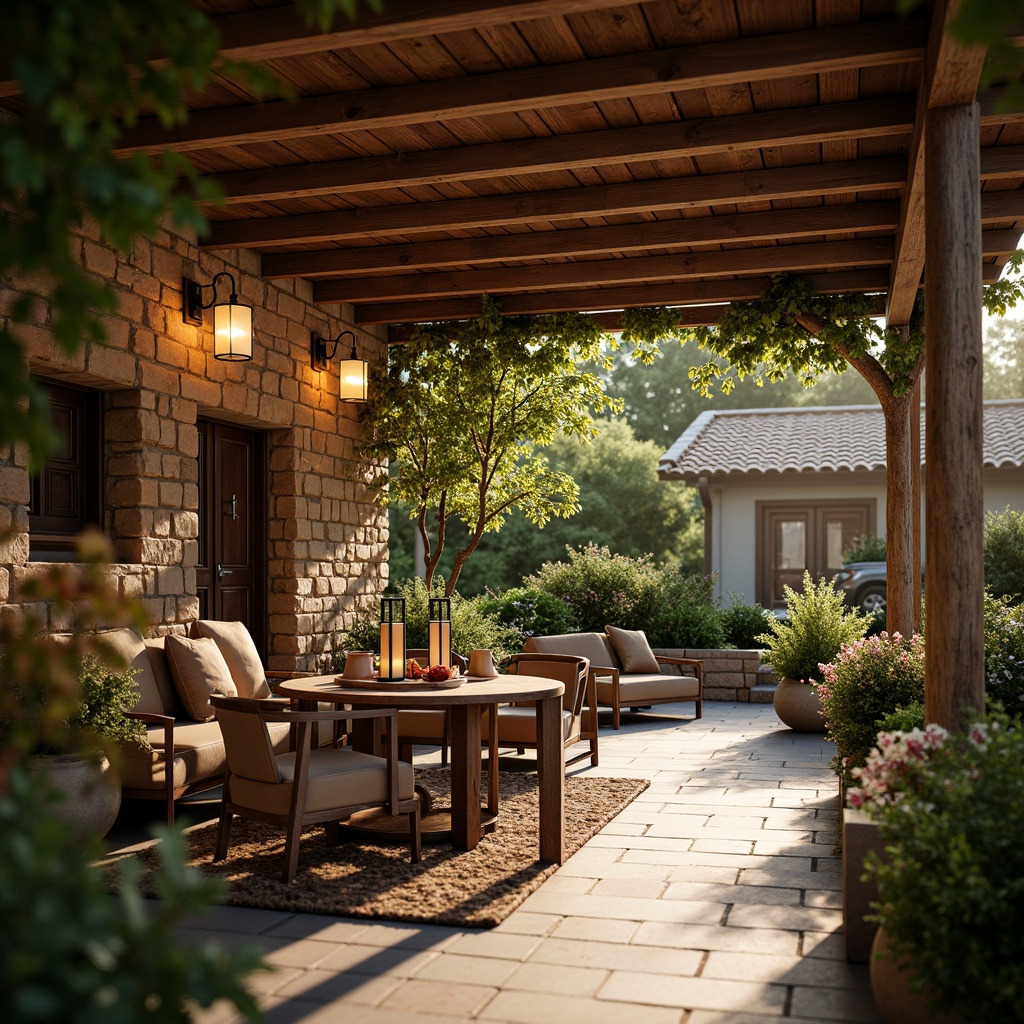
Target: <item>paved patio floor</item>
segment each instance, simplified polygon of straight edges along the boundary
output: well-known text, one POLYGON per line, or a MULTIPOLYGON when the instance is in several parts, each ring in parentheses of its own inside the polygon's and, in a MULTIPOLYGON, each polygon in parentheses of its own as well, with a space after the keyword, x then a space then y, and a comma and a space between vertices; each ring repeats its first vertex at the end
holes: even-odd
MULTIPOLYGON (((219 907, 187 931, 192 940, 256 941, 276 970, 254 979, 271 1024, 404 1024, 450 1024, 472 1020, 519 1024, 758 1024, 787 1019, 809 1022, 878 1022, 865 968, 847 965, 842 951, 840 863, 833 851, 837 840, 837 785, 827 766, 834 749, 819 736, 794 733, 780 725, 770 705, 709 703, 701 721, 670 718, 666 713, 627 717, 620 732, 601 730, 601 768, 586 773, 650 778, 653 784, 495 930, 479 931, 219 907)), ((215 1007, 200 1016, 204 1024, 236 1020, 228 1008, 215 1007)))

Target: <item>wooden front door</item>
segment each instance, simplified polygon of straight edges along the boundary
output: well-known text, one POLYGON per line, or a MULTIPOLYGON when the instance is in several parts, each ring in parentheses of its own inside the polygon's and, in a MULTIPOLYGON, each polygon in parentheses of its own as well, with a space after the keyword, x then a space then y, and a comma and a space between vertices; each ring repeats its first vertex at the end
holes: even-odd
POLYGON ((758 556, 756 591, 757 601, 766 607, 776 609, 785 607, 784 585, 800 591, 804 572, 808 570, 815 579, 833 578, 843 564, 842 556, 857 535, 874 532, 875 526, 875 501, 870 499, 861 501, 832 501, 779 503, 757 502, 759 526, 757 536, 758 556))
POLYGON ((223 424, 200 420, 197 425, 199 432, 199 558, 197 569, 197 589, 201 618, 245 623, 262 657, 266 656, 266 509, 264 438, 262 434, 223 424))

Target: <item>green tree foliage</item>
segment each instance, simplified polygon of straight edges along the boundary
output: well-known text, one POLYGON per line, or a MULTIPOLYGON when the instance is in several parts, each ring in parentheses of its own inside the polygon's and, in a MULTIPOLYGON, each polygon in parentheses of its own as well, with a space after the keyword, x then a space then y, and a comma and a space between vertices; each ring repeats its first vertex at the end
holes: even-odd
POLYGON ((502 317, 496 304, 484 296, 484 312, 476 321, 422 324, 409 344, 393 347, 388 363, 374 368, 366 414, 363 455, 372 460, 390 460, 391 474, 381 473, 374 479, 385 501, 400 500, 415 516, 426 554, 426 576, 429 585, 445 547, 449 521, 456 518, 466 525, 469 537, 456 552, 446 588, 452 593, 465 563, 486 533, 499 530, 514 509, 538 526, 577 510, 578 487, 568 474, 553 470, 541 450, 561 435, 588 441, 595 433, 593 415, 614 407, 596 374, 579 369, 581 363, 598 355, 602 333, 592 318, 579 314, 558 314, 536 317, 502 317))
MULTIPOLYGON (((4 5, 3 65, 21 85, 19 115, 0 119, 0 276, 15 281, 20 292, 0 326, 0 439, 28 441, 33 466, 40 467, 52 442, 43 393, 31 383, 23 355, 22 330, 42 302, 52 302, 50 326, 59 350, 73 354, 84 342, 104 340, 103 316, 114 311, 115 297, 82 266, 79 246, 71 243, 75 230, 88 222, 97 225, 105 240, 127 254, 138 235, 152 236, 168 213, 175 223, 205 227, 194 201, 215 199, 218 193, 200 181, 187 157, 172 153, 120 155, 117 151, 122 136, 143 115, 155 115, 168 128, 186 122, 188 93, 203 87, 213 71, 230 78, 243 78, 248 87, 264 93, 275 86, 266 70, 218 61, 219 36, 208 15, 178 0, 111 0, 99 6, 92 0, 14 0, 4 5)), ((339 9, 353 14, 357 0, 297 0, 300 11, 324 27, 339 9)))
POLYGON ((702 395, 689 377, 689 370, 700 357, 695 344, 690 342, 665 348, 652 364, 628 359, 616 359, 607 372, 609 394, 623 401, 625 417, 640 439, 655 441, 664 451, 698 415, 708 410, 791 407, 809 405, 847 405, 872 403, 876 400, 869 386, 856 374, 823 374, 814 387, 805 387, 800 380, 790 377, 766 388, 753 377, 737 380, 730 392, 702 395))
POLYGON ((1024 397, 1024 322, 1020 318, 1004 318, 995 319, 988 325, 985 336, 984 393, 986 399, 1004 399, 1024 397))
MULTIPOLYGON (((628 424, 618 418, 599 422, 597 435, 590 444, 571 437, 558 437, 546 451, 552 471, 564 473, 577 483, 579 510, 566 518, 553 519, 540 530, 521 513, 511 514, 500 532, 487 534, 460 576, 460 590, 467 594, 501 590, 516 586, 545 562, 561 559, 567 547, 578 548, 590 541, 627 556, 652 555, 655 560, 675 563, 688 571, 698 571, 703 565, 702 511, 695 490, 679 483, 658 480, 657 462, 664 449, 653 442, 636 440, 628 424)), ((399 579, 413 574, 412 531, 393 510, 390 561, 391 575, 399 579)), ((465 526, 451 523, 447 536, 452 546, 464 544, 465 526)), ((441 563, 443 572, 451 562, 448 556, 441 563)))

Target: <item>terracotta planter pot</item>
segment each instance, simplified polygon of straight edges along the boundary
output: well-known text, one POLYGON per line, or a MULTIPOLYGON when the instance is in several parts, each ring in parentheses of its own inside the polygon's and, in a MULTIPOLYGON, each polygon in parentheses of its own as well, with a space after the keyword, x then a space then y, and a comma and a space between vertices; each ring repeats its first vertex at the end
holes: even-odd
POLYGON ((907 990, 908 981, 915 977, 913 966, 906 966, 906 957, 898 961, 888 956, 889 940, 884 928, 878 928, 872 948, 870 971, 872 990, 878 1010, 885 1024, 968 1024, 961 1015, 945 1013, 930 1015, 927 1008, 928 998, 926 992, 911 992, 907 990))
POLYGON ((825 733, 825 720, 821 713, 822 705, 815 688, 809 684, 783 679, 778 682, 773 699, 774 708, 780 720, 790 728, 796 731, 812 733, 825 733))
POLYGON ((32 760, 33 774, 47 776, 52 786, 65 797, 57 807, 57 814, 74 828, 76 834, 81 840, 91 835, 101 838, 107 834, 117 817, 121 801, 121 787, 106 758, 97 765, 73 755, 36 756, 32 760))

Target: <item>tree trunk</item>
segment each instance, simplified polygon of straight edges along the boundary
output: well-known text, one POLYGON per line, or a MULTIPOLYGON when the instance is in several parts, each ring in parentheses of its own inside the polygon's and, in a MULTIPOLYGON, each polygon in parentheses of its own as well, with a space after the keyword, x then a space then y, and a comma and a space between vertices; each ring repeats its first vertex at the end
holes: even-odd
POLYGON ((920 580, 914 578, 913 552, 914 515, 911 418, 912 392, 900 397, 891 397, 882 402, 886 441, 886 518, 887 586, 886 627, 890 634, 898 632, 904 636, 913 634, 915 607, 919 604, 920 580))

